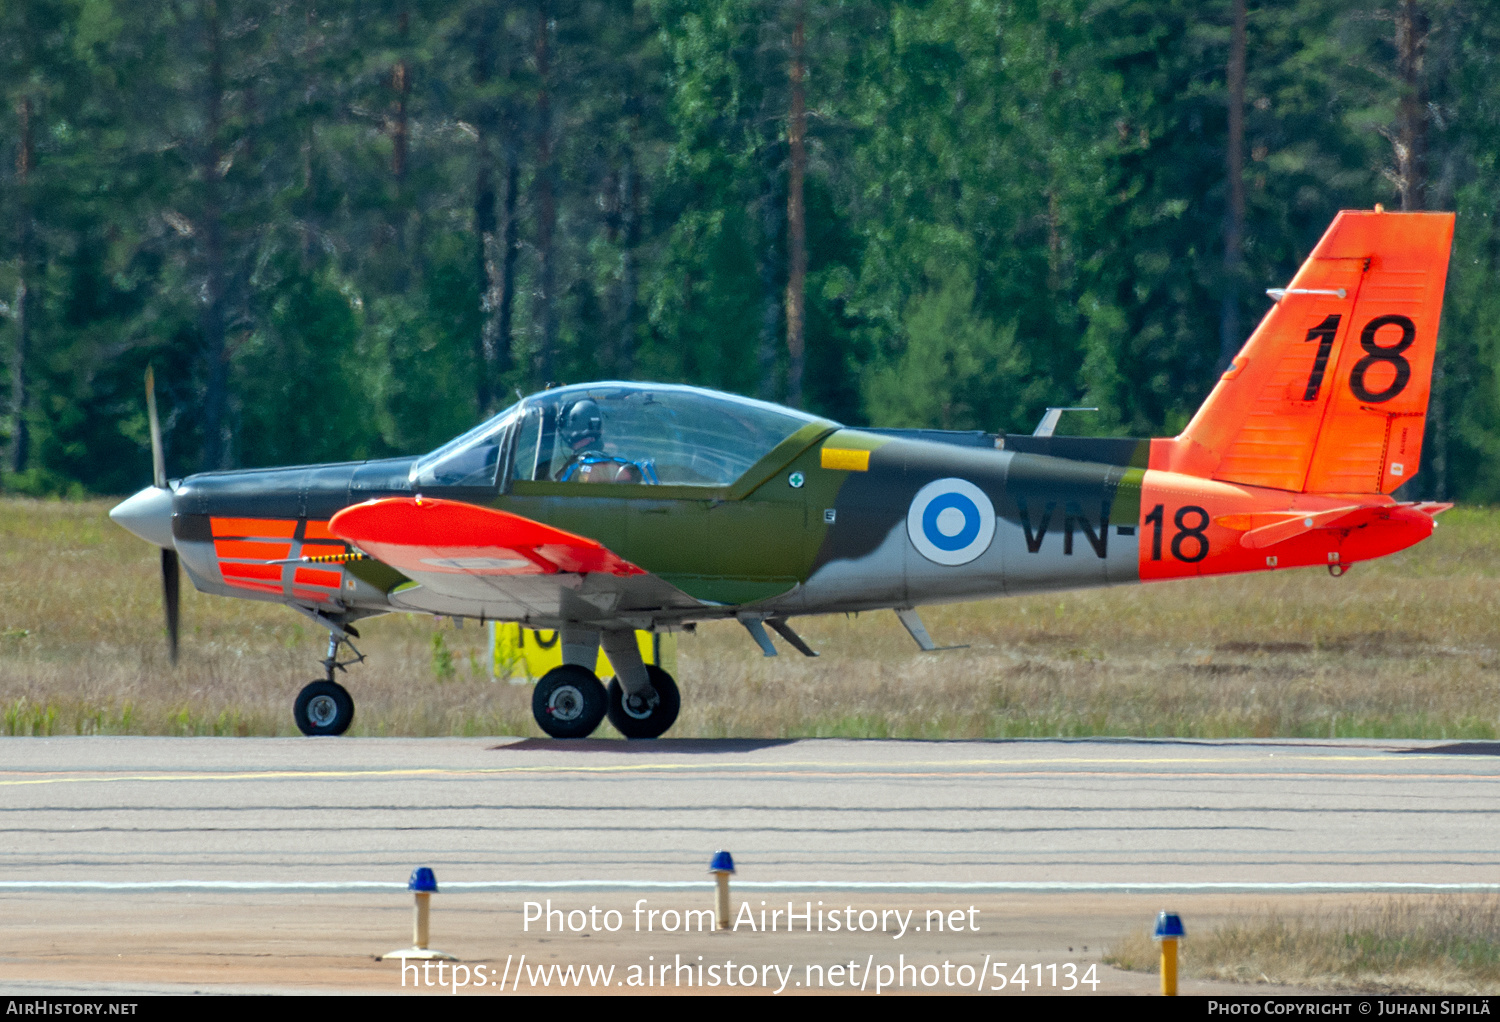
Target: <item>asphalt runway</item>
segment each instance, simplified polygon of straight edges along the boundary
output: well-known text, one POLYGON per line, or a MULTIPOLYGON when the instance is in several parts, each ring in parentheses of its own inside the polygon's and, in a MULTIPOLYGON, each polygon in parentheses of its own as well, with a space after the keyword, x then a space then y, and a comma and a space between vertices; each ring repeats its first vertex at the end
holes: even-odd
MULTIPOLYGON (((1104 952, 1167 908, 1182 912, 1191 934, 1269 907, 1291 914, 1326 912, 1388 894, 1422 897, 1435 890, 1500 890, 1492 811, 1500 788, 1500 743, 1074 740, 973 742, 761 741, 564 742, 507 739, 0 738, 0 903, 8 921, 0 948, 0 995, 214 992, 425 993, 388 954, 410 940, 411 901, 404 881, 414 866, 432 866, 442 887, 433 907, 433 944, 490 973, 490 984, 458 993, 664 992, 628 983, 631 968, 731 961, 752 992, 808 992, 816 968, 821 993, 850 993, 849 978, 912 965, 989 977, 985 993, 1062 993, 1065 975, 1094 977, 1071 993, 1153 993, 1156 977, 1109 967, 1104 952), (735 854, 734 911, 794 905, 856 912, 858 932, 739 928, 729 933, 639 930, 634 908, 701 909, 712 903, 705 868, 718 847, 735 854), (540 929, 525 918, 548 900, 572 922, 615 908, 624 928, 540 929), (614 967, 611 979, 564 986, 552 966, 614 967), (1053 983, 1017 988, 1014 969, 1053 983), (909 933, 894 929, 902 912, 912 913, 909 933)), ((1292 993, 1270 987, 1184 981, 1183 992, 1292 993)))
POLYGON ((1500 882, 1500 853, 1492 816, 1500 791, 1500 743, 1077 740, 980 742, 667 740, 649 742, 476 739, 274 739, 73 737, 0 739, 0 889, 73 882, 396 883, 418 864, 434 867, 442 883, 697 883, 716 848, 733 851, 742 881, 793 883, 1112 885, 1271 884, 1478 884, 1500 882))

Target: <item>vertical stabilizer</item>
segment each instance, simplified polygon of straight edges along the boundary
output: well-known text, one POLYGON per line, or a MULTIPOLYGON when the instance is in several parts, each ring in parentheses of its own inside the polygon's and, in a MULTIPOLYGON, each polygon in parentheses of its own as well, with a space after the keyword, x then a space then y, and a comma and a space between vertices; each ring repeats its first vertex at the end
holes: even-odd
POLYGON ((1184 432, 1173 440, 1153 442, 1151 466, 1226 481, 1298 492, 1341 493, 1389 493, 1415 475, 1418 467, 1454 221, 1452 213, 1341 212, 1290 284, 1239 353, 1184 432))

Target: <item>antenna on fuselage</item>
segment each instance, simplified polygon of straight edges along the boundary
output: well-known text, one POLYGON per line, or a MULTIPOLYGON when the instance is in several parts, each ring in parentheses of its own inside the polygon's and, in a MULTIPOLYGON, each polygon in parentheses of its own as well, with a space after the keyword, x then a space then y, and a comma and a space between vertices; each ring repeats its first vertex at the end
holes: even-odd
POLYGON ((1070 406, 1066 407, 1047 407, 1043 416, 1033 432, 1032 436, 1043 437, 1050 437, 1054 434, 1062 413, 1071 411, 1092 412, 1098 412, 1098 407, 1089 407, 1070 406))

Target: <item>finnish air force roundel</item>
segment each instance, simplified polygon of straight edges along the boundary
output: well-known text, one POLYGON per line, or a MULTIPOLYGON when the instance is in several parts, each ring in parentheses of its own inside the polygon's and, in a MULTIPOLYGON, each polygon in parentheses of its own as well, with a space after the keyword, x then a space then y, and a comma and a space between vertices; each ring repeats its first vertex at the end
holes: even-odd
POLYGON ((938 564, 953 566, 965 564, 980 556, 991 544, 997 526, 992 501, 976 486, 959 478, 945 478, 931 482, 918 491, 910 507, 907 520, 907 530, 911 542, 924 557, 938 564))

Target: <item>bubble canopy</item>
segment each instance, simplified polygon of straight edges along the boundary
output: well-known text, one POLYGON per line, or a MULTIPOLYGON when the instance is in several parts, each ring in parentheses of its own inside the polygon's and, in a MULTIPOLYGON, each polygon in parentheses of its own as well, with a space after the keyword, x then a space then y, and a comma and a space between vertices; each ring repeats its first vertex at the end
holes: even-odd
POLYGON ((564 482, 615 482, 714 487, 728 486, 779 443, 804 426, 825 420, 777 405, 712 390, 669 384, 609 382, 561 387, 530 396, 421 459, 413 466, 412 479, 417 486, 494 487, 503 458, 511 479, 564 482))

